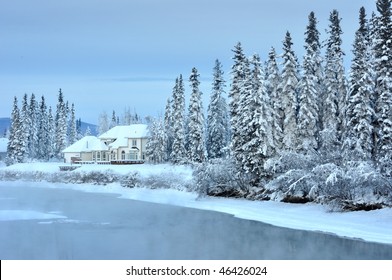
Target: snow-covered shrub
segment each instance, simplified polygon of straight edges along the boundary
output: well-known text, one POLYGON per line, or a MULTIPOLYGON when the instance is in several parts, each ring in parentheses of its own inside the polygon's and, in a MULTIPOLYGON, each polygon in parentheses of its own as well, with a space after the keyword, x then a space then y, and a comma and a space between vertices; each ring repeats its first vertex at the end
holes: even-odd
POLYGON ((238 172, 238 168, 232 160, 226 159, 217 159, 196 165, 193 174, 196 184, 196 191, 202 196, 206 195, 232 197, 243 197, 249 193, 250 179, 246 174, 242 174, 238 172))
POLYGON ((109 170, 105 170, 104 172, 97 171, 83 172, 75 172, 69 173, 75 176, 72 181, 76 181, 74 180, 77 179, 77 183, 88 183, 100 185, 105 185, 117 181, 118 177, 119 176, 112 172, 114 171, 109 170))
POLYGON ((348 162, 344 168, 331 163, 318 166, 311 171, 317 179, 319 186, 319 199, 322 198, 322 201, 330 205, 333 210, 356 210, 377 209, 383 204, 387 204, 391 202, 390 195, 392 188, 391 182, 375 169, 372 163, 361 161, 348 162))
POLYGON ((23 175, 24 174, 18 171, 10 170, 1 170, 0 173, 0 179, 3 181, 10 181, 22 179, 23 175))
POLYGON ((298 170, 290 170, 278 176, 265 185, 265 189, 269 191, 272 194, 276 193, 280 193, 280 196, 271 195, 271 199, 277 200, 277 199, 285 202, 302 203, 308 202, 310 200, 308 196, 311 189, 317 186, 317 184, 314 179, 311 173, 306 170, 296 169, 298 170))
POLYGON ((287 172, 291 170, 309 170, 317 164, 317 160, 311 155, 305 155, 297 153, 291 152, 284 152, 279 156, 268 159, 265 163, 264 166, 265 171, 270 174, 279 174, 287 172))
POLYGON ((166 189, 187 190, 191 190, 191 186, 189 181, 185 178, 183 178, 172 172, 161 172, 163 173, 150 175, 148 176, 140 179, 140 184, 141 186, 153 189, 166 189))
POLYGON ((121 178, 120 182, 121 186, 125 187, 132 188, 140 186, 140 176, 139 172, 135 171, 131 171, 133 172, 130 172, 126 175, 121 178))

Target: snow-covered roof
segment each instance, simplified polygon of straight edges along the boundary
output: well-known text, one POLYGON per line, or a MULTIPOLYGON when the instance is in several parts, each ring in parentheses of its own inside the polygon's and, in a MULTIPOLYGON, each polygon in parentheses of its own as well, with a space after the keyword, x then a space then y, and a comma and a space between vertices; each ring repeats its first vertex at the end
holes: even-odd
POLYGON ((108 131, 99 136, 99 139, 104 140, 110 139, 115 141, 109 144, 110 148, 116 149, 120 147, 124 147, 128 146, 128 139, 133 139, 148 138, 148 129, 147 125, 143 124, 131 124, 133 125, 122 126, 118 126, 114 127, 108 131))
POLYGON ((147 125, 143 124, 131 124, 133 125, 122 126, 118 126, 114 127, 108 131, 99 136, 100 139, 116 139, 121 137, 130 138, 144 138, 148 137, 148 129, 147 125))
POLYGON ((6 152, 7 150, 8 139, 6 138, 0 138, 0 152, 6 152))
POLYGON ((81 139, 73 144, 62 151, 64 153, 75 153, 84 152, 99 151, 108 150, 108 147, 103 143, 102 143, 100 139, 94 136, 86 136, 81 139))

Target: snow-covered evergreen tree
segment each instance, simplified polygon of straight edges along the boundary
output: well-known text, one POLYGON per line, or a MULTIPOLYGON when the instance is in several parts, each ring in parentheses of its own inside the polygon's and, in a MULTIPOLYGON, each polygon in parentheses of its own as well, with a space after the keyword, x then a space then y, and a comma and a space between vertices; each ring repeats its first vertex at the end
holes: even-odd
POLYGON ((284 112, 283 127, 283 149, 286 151, 295 151, 297 147, 296 143, 297 137, 296 138, 297 126, 297 110, 298 106, 297 95, 297 89, 298 79, 297 72, 298 74, 297 64, 292 46, 293 45, 290 33, 287 31, 283 45, 283 64, 280 87, 280 92, 282 100, 282 107, 284 112))
POLYGON ((273 139, 272 144, 274 148, 274 154, 281 152, 283 148, 283 125, 284 113, 281 95, 280 86, 280 75, 278 66, 276 58, 276 52, 274 48, 271 48, 268 57, 266 69, 266 75, 265 88, 266 94, 269 98, 270 102, 271 114, 272 120, 271 125, 272 135, 273 139))
POLYGON ((197 69, 193 67, 189 80, 191 88, 191 94, 189 108, 189 123, 188 144, 189 142, 188 151, 188 157, 191 162, 203 162, 206 157, 205 137, 204 132, 205 131, 204 124, 205 122, 201 95, 203 95, 199 89, 200 82, 199 81, 199 76, 197 69))
POLYGON ((29 119, 30 125, 28 138, 27 143, 28 141, 28 151, 29 157, 34 160, 37 156, 39 143, 38 142, 38 116, 39 118, 38 111, 38 104, 33 93, 30 97, 30 101, 28 110, 29 114, 29 119))
POLYGON ((48 134, 46 146, 47 152, 47 160, 49 160, 55 157, 56 155, 56 131, 55 120, 53 116, 52 108, 50 106, 48 112, 48 117, 47 136, 48 134))
POLYGON ((18 102, 17 97, 14 97, 13 109, 11 115, 10 132, 7 145, 7 155, 6 162, 8 166, 15 163, 21 162, 23 158, 23 146, 21 146, 21 132, 22 134, 20 119, 20 112, 18 106, 18 102))
POLYGON ((212 90, 210 98, 210 102, 208 107, 207 128, 207 142, 206 144, 207 148, 208 158, 212 159, 217 158, 222 158, 225 154, 225 150, 228 144, 228 125, 227 106, 225 98, 223 96, 224 92, 225 82, 223 75, 222 65, 219 60, 215 60, 215 65, 213 71, 213 77, 212 90))
POLYGON ((304 153, 306 153, 317 150, 320 125, 319 122, 320 117, 319 112, 319 106, 322 94, 321 63, 320 50, 319 33, 316 27, 317 21, 313 12, 311 12, 309 16, 309 23, 305 33, 306 37, 305 42, 305 53, 303 61, 303 74, 299 84, 299 100, 298 123, 298 131, 297 135, 298 139, 298 150, 304 153))
POLYGON ((74 144, 77 140, 76 120, 75 113, 75 107, 73 102, 71 105, 70 113, 69 128, 69 134, 68 141, 69 145, 70 145, 74 144))
POLYGON ((149 125, 149 137, 146 146, 146 155, 149 161, 156 164, 166 162, 167 153, 166 148, 167 150, 167 134, 166 136, 164 121, 161 119, 152 119, 149 125))
POLYGON ((165 157, 165 161, 170 161, 170 156, 172 151, 173 141, 173 121, 172 108, 173 106, 171 98, 168 98, 167 101, 165 111, 164 121, 166 137, 165 157))
POLYGON ((28 98, 27 94, 24 94, 22 102, 22 105, 20 113, 20 122, 21 132, 19 136, 20 138, 20 144, 19 157, 18 162, 22 162, 30 158, 29 149, 29 138, 31 125, 31 121, 28 102, 28 98))
POLYGON ((67 130, 68 126, 67 121, 67 110, 62 91, 61 92, 61 88, 59 91, 57 107, 56 111, 55 124, 55 137, 56 149, 55 151, 56 157, 61 158, 62 154, 62 150, 66 148, 67 144, 67 130))
POLYGON ((43 160, 47 159, 48 153, 47 148, 48 150, 48 136, 49 138, 48 131, 48 115, 46 102, 44 96, 41 96, 41 101, 39 105, 39 117, 40 115, 38 122, 38 147, 37 158, 41 160, 43 160))
POLYGON ((372 95, 374 91, 374 86, 371 61, 372 61, 369 38, 369 30, 364 6, 360 10, 359 24, 361 25, 357 31, 353 47, 353 53, 354 57, 352 61, 349 82, 349 90, 347 104, 346 108, 345 135, 343 144, 344 156, 346 160, 370 160, 374 146, 373 139, 373 124, 374 110, 372 106, 372 95))
POLYGON ((83 138, 81 123, 82 123, 81 119, 80 118, 76 120, 76 126, 77 136, 77 140, 81 140, 79 139, 83 138))
POLYGON ((170 157, 172 163, 177 164, 181 164, 186 162, 185 137, 185 127, 184 129, 185 121, 185 92, 182 75, 181 75, 176 79, 176 83, 173 89, 173 106, 172 111, 173 119, 173 140, 172 151, 170 157))
POLYGON ((242 138, 242 128, 243 116, 247 113, 242 110, 245 106, 244 102, 247 101, 245 97, 250 89, 250 81, 247 76, 250 72, 249 67, 249 63, 242 49, 241 43, 239 43, 233 48, 234 55, 233 57, 234 63, 231 69, 231 88, 229 92, 229 107, 231 130, 231 144, 230 146, 232 155, 237 163, 241 164, 243 153, 242 149, 243 145, 246 140, 242 138))
POLYGON ((376 144, 375 157, 380 168, 383 173, 389 176, 392 176, 392 101, 392 33, 391 10, 391 0, 377 0, 377 9, 379 14, 378 19, 378 31, 376 35, 376 41, 374 46, 375 56, 376 93, 376 128, 376 144))
POLYGON ((118 118, 117 116, 116 118, 116 114, 114 110, 113 110, 111 119, 108 129, 110 129, 118 125, 119 125, 118 118))
POLYGON ((262 174, 265 160, 272 155, 274 150, 272 132, 272 120, 269 99, 265 89, 264 82, 265 76, 261 64, 260 58, 257 54, 252 57, 250 62, 252 66, 251 73, 248 77, 251 85, 250 95, 246 97, 247 101, 244 110, 247 114, 243 116, 242 131, 244 140, 246 140, 242 148, 243 152, 242 160, 242 166, 245 171, 255 176, 256 184, 262 174))
POLYGON ((84 136, 91 136, 92 134, 90 126, 87 126, 84 136))
POLYGON ((322 149, 325 155, 336 153, 340 146, 341 137, 343 132, 343 123, 345 111, 345 102, 347 95, 347 86, 345 78, 345 72, 343 64, 343 59, 344 53, 341 47, 342 42, 341 35, 343 33, 340 26, 340 18, 337 10, 333 10, 330 15, 330 23, 328 32, 329 36, 326 45, 325 83, 326 90, 323 102, 323 129, 321 137, 322 137, 322 149))

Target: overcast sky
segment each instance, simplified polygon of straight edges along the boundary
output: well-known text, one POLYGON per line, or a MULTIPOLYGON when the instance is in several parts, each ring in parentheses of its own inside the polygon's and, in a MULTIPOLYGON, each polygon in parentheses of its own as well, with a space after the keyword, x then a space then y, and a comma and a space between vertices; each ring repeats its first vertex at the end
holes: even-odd
POLYGON ((21 99, 24 93, 34 93, 39 97, 44 94, 51 106, 55 105, 59 88, 63 90, 66 99, 76 105, 77 116, 88 122, 97 123, 98 116, 103 110, 109 113, 114 109, 120 115, 127 106, 142 116, 162 114, 167 100, 171 93, 175 78, 180 74, 184 76, 188 94, 189 90, 188 78, 192 68, 197 67, 201 75, 201 88, 207 101, 210 93, 212 69, 216 58, 221 60, 228 80, 231 63, 231 49, 240 40, 247 55, 258 53, 264 61, 271 46, 275 47, 278 53, 282 53, 282 43, 286 30, 291 31, 297 56, 303 58, 304 34, 310 12, 314 11, 319 21, 318 28, 324 41, 330 12, 337 8, 342 18, 343 40, 347 66, 351 58, 351 47, 358 24, 358 11, 361 6, 365 7, 369 16, 375 9, 375 0, 201 0, 196 1, 178 0, 72 0, 63 1, 43 0, 13 0, 0 3, 0 117, 10 117, 14 95, 21 99))

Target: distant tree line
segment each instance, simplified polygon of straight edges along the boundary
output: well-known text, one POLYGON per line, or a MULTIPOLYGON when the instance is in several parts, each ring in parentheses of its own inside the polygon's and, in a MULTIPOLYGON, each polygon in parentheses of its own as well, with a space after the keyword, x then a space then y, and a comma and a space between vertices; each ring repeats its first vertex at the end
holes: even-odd
POLYGON ((125 125, 138 124, 143 122, 142 118, 136 113, 132 113, 129 107, 124 110, 124 111, 121 117, 116 114, 115 110, 113 110, 110 119, 106 111, 101 112, 98 117, 98 125, 97 130, 98 135, 100 135, 106 132, 110 129, 118 125, 125 125))

